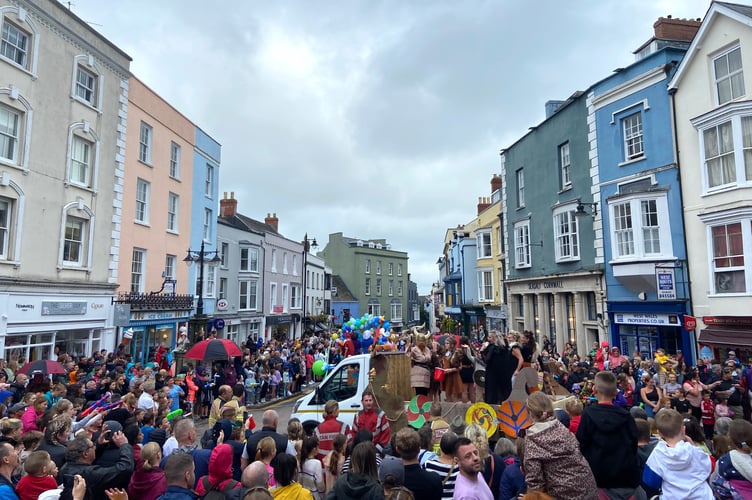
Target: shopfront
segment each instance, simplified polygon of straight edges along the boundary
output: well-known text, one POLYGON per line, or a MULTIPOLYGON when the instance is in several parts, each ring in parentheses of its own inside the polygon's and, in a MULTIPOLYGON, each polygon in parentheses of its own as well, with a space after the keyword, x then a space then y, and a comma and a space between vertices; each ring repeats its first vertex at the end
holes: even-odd
POLYGON ((294 334, 296 326, 300 320, 300 315, 296 314, 278 314, 274 315, 266 316, 265 321, 265 333, 264 340, 275 339, 282 341, 294 338, 294 334))
POLYGON ((705 326, 701 330, 699 335, 700 357, 710 358, 721 362, 727 359, 729 350, 735 351, 736 357, 745 363, 752 358, 752 316, 702 316, 702 322, 705 326))
POLYGON ((131 320, 128 326, 124 328, 123 342, 135 361, 144 363, 153 360, 158 348, 163 345, 168 351, 174 350, 177 340, 177 333, 181 326, 187 326, 191 311, 186 309, 185 311, 157 311, 153 312, 139 311, 131 313, 131 320))

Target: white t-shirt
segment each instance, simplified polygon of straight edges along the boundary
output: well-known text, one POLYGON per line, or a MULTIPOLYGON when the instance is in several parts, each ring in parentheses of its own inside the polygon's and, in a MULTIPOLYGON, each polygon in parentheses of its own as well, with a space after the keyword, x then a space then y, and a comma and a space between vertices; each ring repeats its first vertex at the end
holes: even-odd
POLYGON ((493 500, 494 497, 490 489, 486 483, 481 473, 479 472, 474 482, 464 476, 461 472, 456 477, 453 500, 493 500))
POLYGON ((143 392, 140 396, 138 400, 138 407, 147 411, 155 409, 156 405, 154 401, 153 396, 145 392, 143 392))
POLYGON ((167 458, 179 447, 176 438, 173 436, 167 439, 163 446, 163 458, 167 458))

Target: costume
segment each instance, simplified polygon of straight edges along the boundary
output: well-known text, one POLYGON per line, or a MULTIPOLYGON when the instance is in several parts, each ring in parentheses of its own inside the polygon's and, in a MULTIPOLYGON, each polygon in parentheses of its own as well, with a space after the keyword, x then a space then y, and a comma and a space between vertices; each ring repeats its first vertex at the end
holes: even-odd
POLYGON ((389 424, 385 413, 376 407, 370 410, 361 410, 354 419, 353 426, 354 433, 357 433, 358 430, 365 429, 373 433, 373 441, 379 453, 383 453, 383 449, 389 444, 391 437, 389 424))
POLYGON ((462 355, 459 351, 456 350, 452 351, 447 351, 442 361, 442 365, 445 370, 451 369, 455 369, 455 371, 450 373, 446 373, 444 378, 442 390, 448 395, 457 395, 461 394, 463 389, 462 382, 459 371, 461 367, 461 359, 462 355))
POLYGON ((422 350, 415 346, 410 351, 410 358, 412 365, 410 375, 411 384, 413 388, 423 388, 427 391, 430 387, 432 371, 431 366, 431 351, 426 347, 422 350))
POLYGON ((313 498, 311 492, 303 487, 300 483, 294 482, 292 484, 285 486, 280 486, 272 490, 271 493, 275 500, 312 500, 313 498))
POLYGON ((643 481, 652 488, 662 488, 662 498, 713 499, 714 495, 707 481, 711 471, 711 461, 709 456, 700 449, 684 441, 680 441, 674 447, 669 447, 665 441, 660 441, 656 446, 647 461, 643 474, 643 481))

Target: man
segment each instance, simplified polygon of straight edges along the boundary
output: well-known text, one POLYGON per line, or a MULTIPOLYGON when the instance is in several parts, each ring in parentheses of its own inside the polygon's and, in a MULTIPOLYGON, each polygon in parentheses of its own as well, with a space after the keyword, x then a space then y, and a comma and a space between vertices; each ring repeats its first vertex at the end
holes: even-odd
POLYGON ((0 498, 7 500, 19 500, 12 481, 12 477, 19 464, 19 458, 15 448, 9 442, 2 442, 0 445, 0 498))
POLYGON ((250 462, 252 457, 255 460, 258 443, 265 437, 272 437, 275 442, 277 456, 281 453, 287 453, 293 456, 298 456, 293 444, 284 435, 277 433, 277 429, 279 417, 277 412, 273 410, 268 410, 264 412, 262 419, 262 429, 252 434, 248 439, 241 458, 241 468, 245 468, 250 462))
POLYGON ((174 435, 178 445, 177 449, 169 454, 166 453, 159 466, 164 470, 166 468, 167 460, 174 455, 179 454, 187 454, 192 457, 195 465, 194 470, 196 479, 208 474, 209 460, 211 456, 212 449, 201 449, 195 444, 197 438, 195 426, 194 422, 189 419, 182 419, 175 424, 174 435))
POLYGON ((172 376, 168 376, 166 380, 166 385, 168 389, 168 396, 171 400, 171 404, 170 411, 177 411, 180 407, 180 396, 186 395, 182 388, 174 383, 174 379, 172 376))
POLYGON ((28 376, 25 374, 17 374, 14 382, 10 386, 10 390, 13 394, 13 404, 20 403, 22 399, 25 394, 26 388, 28 381, 28 376))
POLYGON ((405 427, 396 434, 395 445, 398 453, 402 460, 404 467, 404 486, 412 492, 416 500, 441 500, 443 491, 442 479, 437 475, 422 468, 420 465, 418 457, 420 450, 420 439, 417 431, 410 427, 405 427))
POLYGON ((262 461, 254 461, 244 469, 241 478, 242 488, 236 488, 230 491, 226 496, 227 500, 241 500, 249 490, 257 488, 266 490, 270 475, 266 466, 262 461))
POLYGON ((373 434, 373 442, 379 454, 383 455, 383 450, 389 443, 391 438, 389 425, 385 413, 380 409, 375 407, 375 400, 373 392, 367 390, 363 392, 362 401, 363 410, 359 412, 354 420, 353 430, 353 434, 357 434, 359 430, 365 429, 369 431, 373 434))
POLYGON ((333 448, 333 440, 339 434, 345 435, 349 444, 352 439, 352 433, 348 425, 337 419, 339 415, 339 407, 337 401, 333 400, 328 400, 324 407, 324 421, 315 428, 314 434, 319 441, 319 458, 321 459, 330 453, 333 448))
POLYGON ((195 467, 194 462, 190 455, 183 453, 178 454, 174 454, 167 459, 164 469, 167 486, 167 491, 157 500, 196 500, 197 496, 193 491, 194 486, 196 479, 195 467))
POLYGON ((728 358, 727 358, 724 363, 724 367, 729 365, 729 363, 733 363, 735 369, 736 368, 741 368, 741 362, 736 356, 735 351, 731 350, 728 353, 728 358))
POLYGON ((722 378, 720 383, 716 389, 716 395, 720 394, 726 396, 728 399, 727 404, 729 408, 733 413, 732 419, 743 419, 742 396, 743 391, 738 379, 734 377, 735 371, 730 368, 724 368, 722 374, 722 378))
POLYGON ((456 479, 454 489, 454 500, 493 500, 494 496, 485 481, 481 473, 481 462, 478 450, 474 444, 467 438, 463 437, 459 437, 455 445, 455 458, 458 463, 459 473, 456 479))
POLYGON ((145 382, 146 378, 144 368, 140 364, 136 364, 135 367, 136 375, 131 378, 129 382, 129 388, 131 391, 135 388, 137 384, 145 382))
MULTIPOLYGON (((62 479, 66 489, 72 487, 72 477, 77 474, 84 478, 92 493, 92 498, 106 498, 105 490, 113 487, 112 480, 122 474, 134 471, 134 463, 133 450, 124 434, 120 431, 112 434, 111 440, 119 449, 120 454, 117 462, 110 466, 100 466, 92 464, 96 458, 96 446, 88 436, 76 438, 68 443, 65 457, 67 461, 60 470, 58 477, 62 479)), ((104 435, 99 440, 105 440, 104 435)))
POLYGON ((151 411, 156 413, 156 404, 154 400, 155 386, 154 382, 150 381, 143 384, 143 393, 139 396, 138 403, 138 408, 147 411, 151 411))
POLYGON ((222 418, 221 413, 221 409, 226 405, 233 405, 241 415, 241 421, 242 419, 242 412, 239 407, 237 401, 233 400, 233 389, 228 385, 220 385, 218 392, 218 396, 212 404, 208 420, 209 428, 213 428, 215 423, 222 418))

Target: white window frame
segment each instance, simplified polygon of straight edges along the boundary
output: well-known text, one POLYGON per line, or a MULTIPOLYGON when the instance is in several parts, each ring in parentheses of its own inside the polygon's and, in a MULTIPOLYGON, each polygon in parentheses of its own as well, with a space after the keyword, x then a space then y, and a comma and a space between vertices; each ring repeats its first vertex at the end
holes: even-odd
POLYGON ((371 293, 371 279, 372 278, 368 277, 366 278, 365 279, 365 284, 364 291, 365 295, 370 295, 371 293))
POLYGON ((525 187, 524 168, 520 168, 516 170, 517 194, 517 208, 521 208, 525 207, 525 187))
POLYGON ((288 283, 283 283, 281 288, 282 294, 282 300, 283 312, 286 313, 289 311, 290 301, 290 287, 288 283))
POLYGON ((722 297, 752 295, 752 220, 747 212, 745 218, 734 217, 727 220, 715 221, 706 225, 708 246, 710 295, 722 297), (715 256, 715 239, 713 235, 713 229, 717 227, 734 225, 739 223, 742 240, 742 251, 741 255, 715 256), (741 263, 732 265, 718 266, 716 262, 720 259, 741 259, 741 263), (741 290, 734 290, 730 288, 739 275, 743 276, 744 282, 741 290))
POLYGON ((736 100, 745 95, 743 61, 739 44, 729 48, 722 53, 714 57, 712 67, 714 82, 714 86, 716 101, 719 106, 732 101, 736 100), (741 67, 735 70, 730 70, 729 66, 729 62, 734 53, 738 58, 741 67), (729 95, 727 99, 722 99, 721 95, 720 86, 728 84, 729 95), (723 64, 726 74, 718 76, 718 64, 723 64), (737 92, 734 91, 735 83, 737 87, 737 92))
POLYGON ((92 182, 94 167, 94 159, 95 147, 93 143, 76 134, 72 134, 70 157, 69 182, 72 184, 89 188, 92 187, 92 182), (83 175, 80 174, 83 170, 83 175))
POLYGON ((0 161, 13 163, 18 165, 21 153, 23 114, 20 110, 12 107, 0 104, 0 110, 5 112, 8 119, 5 123, 0 123, 0 137, 7 146, 0 148, 0 161))
POLYGON ((132 252, 131 269, 131 282, 130 289, 131 293, 144 293, 145 287, 145 279, 144 281, 146 267, 147 251, 148 250, 134 247, 132 252))
POLYGON ((0 27, 0 57, 14 65, 23 69, 29 70, 33 55, 29 52, 32 47, 33 36, 20 26, 6 18, 3 18, 2 27, 0 27), (22 36, 23 43, 18 43, 22 36), (8 53, 12 52, 15 57, 8 53), (20 62, 18 55, 20 55, 20 62))
POLYGON ((400 320, 402 319, 402 303, 400 302, 394 302, 390 304, 390 307, 391 321, 400 320))
POLYGON ((298 256, 297 254, 293 254, 292 259, 292 273, 295 277, 299 275, 298 270, 298 256))
POLYGON ((642 109, 624 116, 621 120, 621 128, 623 136, 623 145, 625 162, 630 162, 644 158, 645 154, 644 131, 642 109))
POLYGON ((239 281, 239 310, 257 310, 258 306, 258 279, 244 279, 239 281))
POLYGON ((175 255, 166 254, 165 258, 164 279, 172 280, 176 279, 177 259, 177 256, 175 255))
POLYGON ((369 304, 367 305, 368 309, 368 313, 374 316, 380 316, 381 305, 379 303, 375 303, 373 304, 369 304))
POLYGON ((9 260, 11 254, 14 229, 15 204, 16 200, 9 198, 0 196, 0 220, 0 260, 9 260))
POLYGON ((65 184, 75 186, 82 189, 96 192, 98 173, 100 146, 99 137, 87 121, 81 121, 70 125, 68 131, 66 161, 66 177, 65 184), (81 166, 77 165, 81 159, 76 157, 77 143, 83 144, 89 146, 89 155, 86 178, 83 182, 74 177, 74 172, 81 166))
POLYGON ((77 217, 69 214, 66 218, 64 231, 63 254, 63 266, 68 267, 82 267, 85 263, 85 259, 87 240, 87 220, 80 217, 77 217), (77 238, 69 231, 74 224, 77 228, 78 237, 77 238), (78 247, 76 254, 78 258, 71 258, 73 246, 78 247))
POLYGON ((229 248, 229 243, 225 242, 220 242, 220 259, 221 257, 220 266, 221 268, 226 269, 228 268, 229 248))
POLYGON ((665 193, 635 193, 630 195, 609 200, 608 205, 609 224, 611 229, 611 244, 612 262, 643 260, 647 259, 656 260, 674 259, 667 197, 665 193), (658 224, 657 229, 660 252, 652 252, 646 251, 646 229, 653 233, 657 230, 654 225, 643 226, 643 202, 655 202, 655 217, 658 224), (629 214, 623 213, 624 222, 631 221, 631 227, 620 228, 617 224, 617 216, 621 217, 622 213, 617 213, 617 208, 620 212, 622 207, 629 207, 629 214), (624 245, 631 245, 633 252, 629 253, 624 245))
POLYGON ((394 280, 390 279, 388 281, 388 296, 390 296, 390 297, 394 295, 394 280))
POLYGON ((531 266, 530 228, 530 220, 524 220, 514 224, 515 265, 516 268, 530 268, 531 266))
POLYGON ((575 212, 575 206, 569 204, 568 206, 560 207, 555 210, 553 216, 554 242, 555 258, 556 262, 568 262, 580 260, 579 245, 580 241, 579 234, 579 224, 575 212))
POLYGON ((218 294, 218 299, 227 299, 227 292, 229 280, 225 277, 220 277, 219 281, 218 294))
POLYGON ((745 153, 752 149, 752 132, 749 136, 747 144, 744 143, 744 125, 746 121, 748 127, 752 127, 752 106, 747 100, 736 103, 731 103, 723 107, 717 112, 698 120, 692 120, 692 125, 698 130, 699 149, 703 183, 703 194, 708 194, 746 187, 752 187, 752 160, 748 166, 745 161, 745 153), (710 186, 709 161, 720 160, 720 164, 716 163, 717 175, 723 177, 725 171, 723 158, 732 159, 733 168, 728 173, 728 177, 714 186, 710 186), (720 138, 720 129, 725 126, 731 126, 731 149, 721 152, 723 142, 720 138), (716 133, 712 135, 717 142, 717 151, 713 151, 711 144, 706 145, 706 134, 715 129, 716 133), (712 158, 708 154, 708 147, 711 147, 712 158))
POLYGON ((204 195, 209 198, 213 198, 214 174, 214 168, 211 164, 207 163, 206 166, 206 173, 204 195))
POLYGON ((139 147, 138 156, 139 161, 147 165, 151 166, 152 162, 153 134, 153 127, 142 121, 140 125, 139 147))
POLYGON ((382 294, 382 279, 380 278, 376 278, 376 289, 375 291, 377 296, 381 296, 382 294))
POLYGON ((27 38, 26 59, 23 65, 17 63, 14 59, 7 57, 0 52, 0 60, 4 61, 36 78, 40 36, 34 20, 28 15, 28 11, 23 7, 17 7, 10 5, 0 6, 0 32, 2 32, 3 26, 8 23, 25 34, 27 38))
POLYGON ((478 288, 478 298, 479 302, 493 302, 494 298, 494 291, 493 268, 481 268, 477 270, 478 288))
POLYGON ((562 190, 568 189, 572 187, 571 176, 571 168, 570 145, 569 141, 559 145, 559 161, 560 165, 561 187, 562 190))
POLYGON ((204 274, 205 278, 205 285, 203 288, 204 298, 215 298, 216 290, 216 284, 217 268, 215 265, 205 262, 205 270, 204 274))
POLYGON ((181 154, 181 146, 173 141, 171 142, 170 161, 170 166, 169 175, 171 178, 179 180, 180 178, 181 154))
POLYGON ((63 207, 60 220, 59 247, 58 259, 57 263, 58 269, 69 269, 90 272, 93 252, 93 244, 94 212, 79 199, 78 201, 69 203, 63 207), (69 240, 68 225, 69 219, 74 219, 82 222, 81 231, 81 246, 78 259, 74 260, 69 259, 65 249, 66 245, 69 240))
POLYGON ((476 232, 476 237, 477 259, 483 259, 492 257, 492 237, 490 228, 485 230, 480 230, 476 232))
POLYGON ((287 252, 283 252, 283 266, 282 273, 286 275, 286 274, 290 274, 288 272, 288 256, 287 252))
POLYGON ((213 214, 212 210, 209 208, 204 208, 203 234, 203 238, 205 242, 211 242, 211 230, 213 214))
POLYGON ((277 298, 277 283, 275 282, 271 282, 270 285, 270 312, 273 312, 274 310, 275 305, 279 305, 275 303, 275 302, 277 298))
POLYGON ((402 263, 398 263, 397 266, 397 276, 402 276, 402 263))
POLYGON ((381 275, 382 271, 381 262, 382 261, 378 260, 376 262, 376 273, 377 275, 381 275))
POLYGON ((403 282, 400 280, 398 280, 397 283, 397 295, 401 297, 402 295, 403 297, 403 282))
POLYGON ((276 259, 277 250, 276 249, 272 249, 270 254, 271 260, 271 272, 277 272, 276 259))
POLYGON ((393 263, 389 262, 388 265, 388 276, 392 276, 393 274, 393 263))
POLYGON ((147 225, 149 224, 150 187, 150 183, 144 179, 138 178, 137 181, 136 192, 135 215, 135 222, 147 225))
POLYGON ((167 231, 173 233, 178 233, 179 229, 179 202, 180 198, 178 194, 169 191, 168 196, 167 219, 167 231))
POLYGON ((365 274, 370 274, 371 272, 371 261, 370 259, 366 259, 365 262, 365 274))
POLYGON ((290 288, 290 292, 291 296, 290 305, 291 309, 302 309, 302 299, 301 286, 296 284, 292 284, 290 288))

